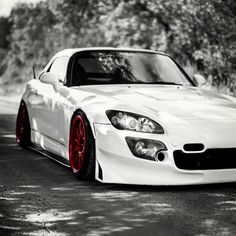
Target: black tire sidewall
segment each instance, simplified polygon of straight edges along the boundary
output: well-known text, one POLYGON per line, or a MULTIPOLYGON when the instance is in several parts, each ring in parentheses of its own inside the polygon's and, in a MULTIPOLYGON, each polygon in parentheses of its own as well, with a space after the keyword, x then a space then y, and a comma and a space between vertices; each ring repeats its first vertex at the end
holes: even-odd
POLYGON ((22 109, 26 110, 25 111, 25 116, 23 126, 23 133, 21 137, 18 141, 19 146, 24 147, 25 147, 29 146, 31 142, 30 125, 28 111, 26 105, 23 101, 21 101, 17 116, 16 124, 16 130, 20 128, 18 127, 17 126, 19 125, 18 120, 20 119, 19 115, 20 117, 22 114, 22 109))
POLYGON ((86 180, 90 180, 94 179, 95 171, 95 142, 91 128, 90 124, 86 116, 82 111, 77 111, 79 112, 76 112, 72 119, 71 125, 73 122, 73 118, 78 115, 81 117, 84 123, 85 127, 86 141, 85 152, 85 156, 84 161, 81 168, 78 172, 75 173, 73 170, 73 172, 78 178, 86 180))

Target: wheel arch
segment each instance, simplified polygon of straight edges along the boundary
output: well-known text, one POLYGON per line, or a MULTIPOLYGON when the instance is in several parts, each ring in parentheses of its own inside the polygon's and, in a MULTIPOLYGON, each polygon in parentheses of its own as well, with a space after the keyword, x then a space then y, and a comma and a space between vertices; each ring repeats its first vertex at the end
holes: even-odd
POLYGON ((85 115, 89 123, 93 136, 94 140, 96 140, 96 138, 95 129, 92 122, 91 123, 92 118, 89 114, 89 112, 85 111, 86 110, 80 108, 76 108, 72 113, 70 120, 69 132, 70 132, 71 126, 73 119, 79 112, 83 112, 85 115))
MULTIPOLYGON (((96 167, 97 163, 96 156, 96 147, 95 132, 93 124, 91 121, 91 116, 89 120, 89 118, 88 113, 84 112, 84 110, 78 108, 74 110, 70 118, 69 135, 69 144, 68 148, 70 149, 70 145, 71 131, 72 133, 71 128, 73 125, 73 121, 75 116, 82 112, 84 116, 87 120, 90 130, 89 133, 93 136, 89 136, 91 137, 89 140, 91 146, 92 144, 93 150, 93 155, 92 153, 93 158, 91 159, 90 157, 88 164, 88 168, 86 171, 85 179, 93 179, 94 181, 96 174, 96 167), (92 173, 94 174, 90 175, 91 173, 92 173), (90 173, 90 174, 89 175, 87 174, 90 173), (90 164, 93 163, 95 164, 90 164), (89 177, 87 176, 91 176, 89 177), (88 172, 87 171, 88 169, 88 172)), ((90 148, 89 150, 91 150, 90 148)))

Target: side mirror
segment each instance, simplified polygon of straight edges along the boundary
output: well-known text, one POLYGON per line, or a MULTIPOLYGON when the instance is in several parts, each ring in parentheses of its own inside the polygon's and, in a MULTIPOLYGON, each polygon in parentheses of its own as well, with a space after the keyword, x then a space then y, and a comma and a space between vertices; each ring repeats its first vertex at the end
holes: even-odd
POLYGON ((59 78, 57 74, 48 72, 48 73, 41 74, 43 75, 40 77, 40 81, 47 84, 51 84, 56 92, 58 91, 61 85, 60 86, 59 78))
POLYGON ((206 81, 206 80, 202 75, 196 74, 193 75, 193 80, 195 84, 199 87, 200 87, 207 82, 206 81))

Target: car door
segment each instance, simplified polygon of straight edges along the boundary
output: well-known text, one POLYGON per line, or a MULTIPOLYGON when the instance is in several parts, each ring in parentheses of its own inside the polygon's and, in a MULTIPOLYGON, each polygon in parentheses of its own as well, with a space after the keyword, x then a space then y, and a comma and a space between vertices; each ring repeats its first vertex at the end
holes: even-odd
MULTIPOLYGON (((60 102, 60 96, 58 92, 54 88, 51 84, 43 83, 41 81, 41 86, 37 89, 36 94, 37 98, 41 101, 40 106, 35 107, 35 113, 37 113, 37 119, 38 131, 42 136, 40 145, 49 150, 58 153, 57 148, 59 130, 58 123, 58 118, 59 110, 58 110, 60 102)), ((66 76, 67 66, 69 57, 65 56, 61 56, 56 58, 52 63, 48 70, 44 73, 55 73, 59 79, 60 84, 63 86, 64 81, 66 76)))

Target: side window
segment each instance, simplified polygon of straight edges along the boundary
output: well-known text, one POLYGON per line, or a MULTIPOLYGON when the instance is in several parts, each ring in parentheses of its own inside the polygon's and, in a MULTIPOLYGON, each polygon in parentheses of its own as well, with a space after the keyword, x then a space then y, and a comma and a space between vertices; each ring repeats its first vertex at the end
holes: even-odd
POLYGON ((59 81, 63 83, 65 82, 66 75, 68 62, 69 61, 69 57, 63 56, 61 57, 59 57, 54 60, 52 64, 48 70, 48 72, 52 72, 58 74, 59 76, 59 81))

